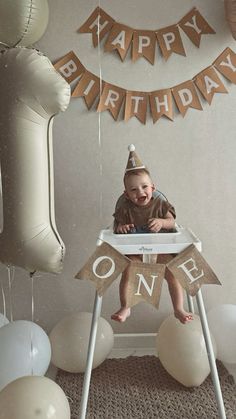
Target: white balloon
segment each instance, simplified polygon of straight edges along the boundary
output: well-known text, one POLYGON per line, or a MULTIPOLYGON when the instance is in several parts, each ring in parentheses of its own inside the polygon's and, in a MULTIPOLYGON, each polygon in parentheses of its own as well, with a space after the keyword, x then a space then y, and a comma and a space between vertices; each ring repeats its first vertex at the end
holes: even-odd
MULTIPOLYGON (((162 323, 157 335, 157 348, 158 356, 162 364, 169 374, 186 387, 200 386, 210 372, 210 368, 202 329, 200 319, 196 314, 193 320, 185 324, 183 324, 172 315, 171 315, 162 323)), ((214 340, 213 341, 214 354, 216 352, 216 346, 214 340)))
POLYGON ((23 320, 19 320, 10 323, 0 328, 0 390, 6 386, 9 383, 19 377, 27 375, 44 375, 48 368, 51 358, 51 347, 49 339, 47 335, 42 328, 33 322, 23 320))
MULTIPOLYGON (((88 346, 92 316, 92 314, 87 312, 78 312, 80 313, 73 314, 64 318, 54 327, 49 336, 51 342, 52 352, 52 363, 63 370, 70 372, 84 372, 86 365, 88 346)), ((112 328, 108 322, 104 318, 100 317, 98 321, 98 325, 93 363, 93 369, 99 365, 106 359, 112 348, 114 343, 114 337, 112 328)))
POLYGON ((208 319, 209 327, 215 339, 217 346, 217 358, 223 362, 235 364, 236 362, 236 305, 230 304, 223 304, 218 306, 211 309, 207 314, 208 319))
POLYGON ((1 312, 0 315, 0 328, 5 325, 9 323, 9 320, 5 317, 7 316, 4 316, 1 312))
POLYGON ((26 377, 19 378, 7 385, 0 393, 0 419, 70 419, 70 409, 68 401, 64 392, 57 384, 48 378, 37 376, 24 376, 26 377))
POLYGON ((49 12, 48 4, 47 0, 0 0, 0 41, 11 47, 11 46, 20 45, 28 46, 39 40, 44 33, 48 24, 49 12))
POLYGON ((3 230, 0 235, 0 260, 3 264, 19 266, 31 272, 42 271, 57 273, 61 272, 65 253, 65 246, 57 230, 55 220, 52 127, 54 115, 66 109, 70 100, 70 86, 54 68, 48 58, 38 51, 29 48, 17 47, 5 51, 0 56, 0 162, 2 179, 3 201, 3 230))

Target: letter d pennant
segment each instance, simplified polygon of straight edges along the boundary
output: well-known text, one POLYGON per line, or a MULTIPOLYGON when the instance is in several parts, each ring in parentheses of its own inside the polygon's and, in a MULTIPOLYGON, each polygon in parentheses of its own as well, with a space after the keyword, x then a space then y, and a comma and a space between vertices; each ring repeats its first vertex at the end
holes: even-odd
POLYGON ((76 274, 75 278, 80 279, 85 279, 90 280, 94 282, 98 293, 100 296, 104 294, 106 290, 111 284, 118 276, 119 274, 123 272, 130 262, 130 260, 115 249, 107 243, 103 242, 90 257, 89 259, 80 271, 76 274))

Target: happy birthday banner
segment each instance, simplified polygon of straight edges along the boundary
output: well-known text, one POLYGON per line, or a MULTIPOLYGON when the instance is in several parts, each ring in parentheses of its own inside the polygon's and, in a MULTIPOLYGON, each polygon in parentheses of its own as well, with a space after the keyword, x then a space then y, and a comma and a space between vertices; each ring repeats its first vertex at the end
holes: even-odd
POLYGON ((91 33, 94 47, 99 44, 107 33, 108 38, 104 46, 104 50, 110 52, 116 50, 123 62, 127 55, 128 49, 132 44, 132 61, 135 62, 141 57, 145 58, 153 65, 154 65, 156 44, 157 43, 164 58, 166 60, 174 53, 186 56, 181 36, 180 27, 197 48, 200 46, 201 36, 204 34, 216 34, 214 30, 207 22, 195 7, 189 12, 177 23, 164 28, 153 31, 149 30, 138 30, 117 22, 102 9, 97 7, 82 26, 78 30, 79 33, 91 33))
POLYGON ((75 79, 80 78, 72 93, 72 97, 83 97, 88 109, 90 109, 98 97, 98 103, 96 107, 98 112, 109 111, 115 120, 117 120, 122 106, 124 102, 124 120, 126 121, 135 116, 141 123, 146 124, 147 111, 149 106, 154 124, 163 116, 173 121, 174 119, 174 102, 183 118, 190 107, 198 110, 202 110, 202 106, 197 92, 198 90, 210 106, 215 93, 228 93, 223 83, 219 77, 217 71, 232 83, 236 84, 236 55, 233 50, 227 47, 210 66, 206 68, 196 75, 191 79, 173 87, 149 92, 135 91, 130 91, 106 82, 87 70, 73 51, 71 51, 54 64, 55 68, 65 79, 68 83, 72 83, 75 79))
POLYGON ((101 297, 108 288, 121 273, 129 266, 129 280, 127 294, 127 303, 130 308, 141 301, 145 301, 153 305, 158 309, 160 298, 162 285, 166 269, 169 269, 178 280, 189 295, 194 297, 203 284, 213 284, 222 285, 213 271, 197 249, 193 244, 188 247, 177 255, 166 265, 157 263, 139 263, 131 260, 126 256, 123 255, 107 243, 103 242, 95 251, 80 271, 76 274, 75 278, 91 280, 95 285, 98 293, 101 297))

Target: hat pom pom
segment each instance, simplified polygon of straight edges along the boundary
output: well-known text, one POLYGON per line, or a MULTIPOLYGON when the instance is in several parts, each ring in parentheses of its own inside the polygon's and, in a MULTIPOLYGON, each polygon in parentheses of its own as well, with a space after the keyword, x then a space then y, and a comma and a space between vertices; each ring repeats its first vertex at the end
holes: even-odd
POLYGON ((130 152, 135 151, 135 146, 132 144, 131 143, 128 147, 128 149, 130 152))

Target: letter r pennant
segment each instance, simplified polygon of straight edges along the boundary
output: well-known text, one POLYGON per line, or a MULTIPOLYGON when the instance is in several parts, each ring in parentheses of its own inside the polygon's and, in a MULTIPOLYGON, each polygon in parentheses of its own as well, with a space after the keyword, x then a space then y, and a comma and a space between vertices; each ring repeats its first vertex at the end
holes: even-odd
POLYGON ((199 289, 201 288, 202 284, 213 284, 222 285, 211 268, 203 257, 197 249, 193 243, 185 249, 169 262, 166 266, 179 281, 182 286, 187 292, 190 296, 195 296, 199 289))

